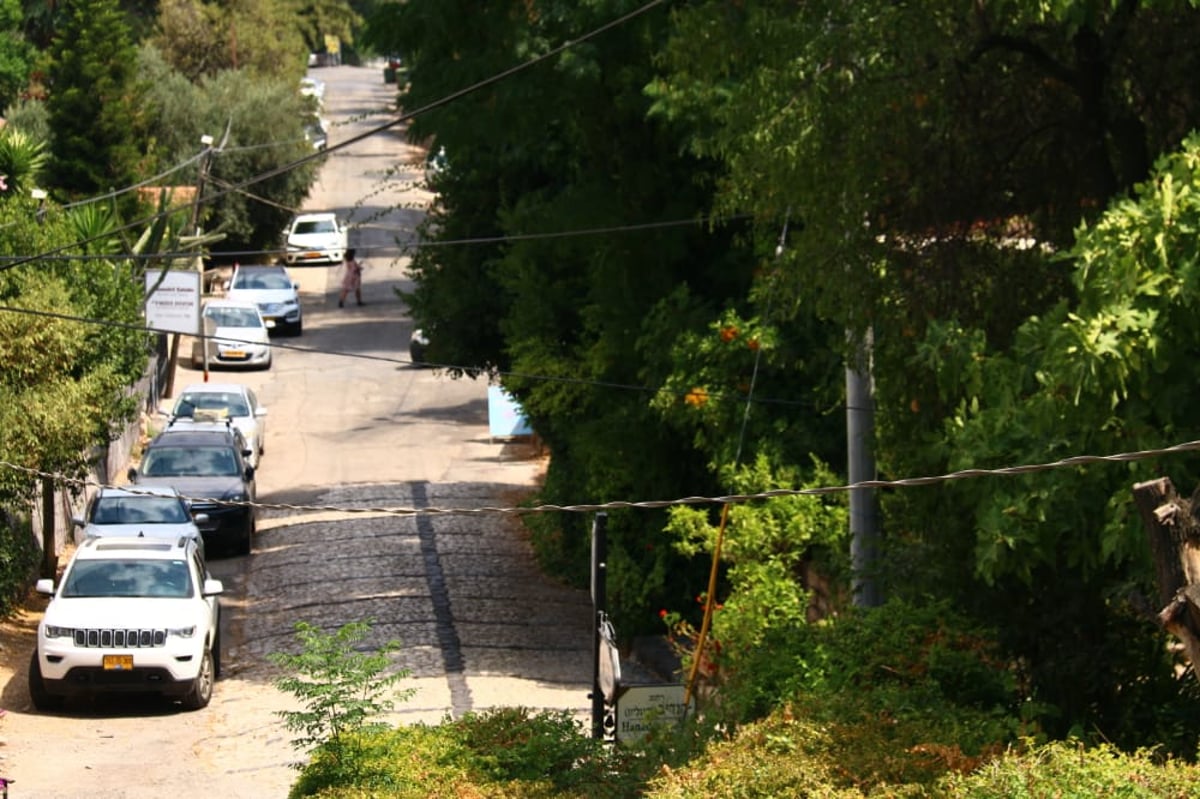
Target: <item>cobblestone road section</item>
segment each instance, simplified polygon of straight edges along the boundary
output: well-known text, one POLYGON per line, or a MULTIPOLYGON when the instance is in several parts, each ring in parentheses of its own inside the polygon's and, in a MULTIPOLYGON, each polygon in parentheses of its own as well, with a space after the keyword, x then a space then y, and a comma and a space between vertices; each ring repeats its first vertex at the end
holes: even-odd
MULTIPOLYGON (((331 631, 351 621, 371 620, 373 632, 364 645, 374 648, 392 639, 401 643, 396 666, 407 669, 418 692, 400 711, 433 721, 496 705, 587 710, 591 677, 591 603, 586 591, 560 585, 538 571, 517 519, 509 516, 424 514, 415 516, 320 513, 314 517, 273 511, 261 523, 254 556, 238 564, 239 602, 229 619, 233 640, 225 642, 228 673, 247 679, 271 674, 266 665, 270 652, 294 648, 293 625, 302 620, 331 631)), ((312 498, 311 505, 357 507, 476 507, 496 505, 503 486, 479 483, 436 484, 414 482, 340 487, 312 498)))

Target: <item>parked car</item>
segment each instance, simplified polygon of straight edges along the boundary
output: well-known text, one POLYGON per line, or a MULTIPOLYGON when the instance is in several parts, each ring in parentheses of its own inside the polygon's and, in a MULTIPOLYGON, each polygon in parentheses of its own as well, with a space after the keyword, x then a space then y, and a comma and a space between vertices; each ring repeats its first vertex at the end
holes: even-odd
POLYGON ((198 524, 209 551, 225 546, 238 554, 250 554, 256 523, 256 513, 252 504, 256 498, 255 468, 246 461, 249 451, 244 439, 234 428, 216 425, 208 427, 169 428, 155 436, 144 450, 140 465, 129 469, 127 478, 136 486, 171 486, 190 499, 193 513, 206 516, 206 523, 198 524))
POLYGON ((203 542, 198 523, 208 523, 208 517, 201 513, 199 519, 193 517, 190 506, 175 488, 167 486, 145 486, 135 489, 108 486, 100 488, 88 504, 84 514, 73 517, 72 522, 79 530, 79 540, 95 537, 139 537, 174 540, 184 537, 197 540, 203 554, 203 542))
POLYGON ((230 366, 252 366, 264 369, 270 368, 272 358, 268 329, 257 305, 253 303, 224 299, 209 299, 203 306, 202 314, 205 336, 196 338, 193 343, 192 360, 194 368, 217 365, 230 366))
POLYGON ((324 119, 316 116, 313 120, 305 125, 304 133, 306 138, 314 150, 319 152, 325 150, 328 140, 327 126, 324 119))
POLYGON ((426 184, 432 184, 436 181, 437 177, 444 173, 449 167, 449 162, 445 146, 439 146, 437 149, 429 153, 425 162, 425 178, 426 184))
POLYGON ((285 266, 281 264, 239 265, 235 267, 231 279, 227 282, 225 298, 232 301, 249 302, 257 305, 268 329, 288 332, 292 335, 301 335, 303 331, 303 319, 299 293, 299 284, 294 281, 285 266))
POLYGON ((410 359, 413 366, 425 366, 426 351, 429 341, 422 329, 418 328, 413 330, 410 338, 409 347, 410 359))
POLYGON ((347 247, 348 235, 346 228, 333 213, 307 213, 295 216, 288 227, 285 236, 285 259, 288 264, 340 263, 347 247))
POLYGON ((201 709, 209 703, 220 668, 220 608, 217 598, 223 591, 223 584, 210 576, 194 540, 184 537, 174 540, 123 538, 87 538, 71 558, 56 591, 53 579, 38 580, 36 590, 52 598, 38 627, 37 643, 29 665, 28 684, 32 704, 41 711, 59 708, 67 697, 108 693, 153 692, 180 701, 187 710, 201 709))
POLYGON ((168 418, 171 428, 184 429, 188 424, 228 419, 242 434, 250 451, 248 458, 250 465, 258 467, 260 458, 265 452, 267 407, 261 405, 255 392, 247 386, 231 383, 199 383, 186 386, 179 395, 168 418))
POLYGON ((307 97, 311 97, 316 102, 318 109, 323 107, 326 86, 324 82, 316 78, 310 76, 306 76, 300 80, 299 90, 301 95, 307 97))

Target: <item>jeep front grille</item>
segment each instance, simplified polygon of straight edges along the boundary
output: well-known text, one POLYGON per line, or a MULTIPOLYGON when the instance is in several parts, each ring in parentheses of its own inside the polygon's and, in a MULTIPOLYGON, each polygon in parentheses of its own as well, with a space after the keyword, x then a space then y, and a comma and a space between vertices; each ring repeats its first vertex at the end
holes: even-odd
POLYGON ((141 648, 160 647, 165 645, 167 636, 166 629, 75 629, 74 634, 74 643, 76 647, 99 648, 141 648))

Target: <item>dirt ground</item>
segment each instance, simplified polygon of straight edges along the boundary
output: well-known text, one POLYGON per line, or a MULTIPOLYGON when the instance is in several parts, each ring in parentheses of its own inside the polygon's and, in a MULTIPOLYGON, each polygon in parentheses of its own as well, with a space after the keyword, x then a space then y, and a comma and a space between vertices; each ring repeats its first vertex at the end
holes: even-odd
POLYGON ((276 712, 291 707, 290 698, 279 693, 265 679, 252 680, 231 676, 220 681, 209 708, 187 714, 154 698, 113 697, 88 704, 70 704, 66 715, 33 713, 27 686, 27 671, 45 598, 32 593, 22 610, 0 623, 0 730, 0 775, 12 780, 9 797, 100 797, 106 799, 173 796, 284 797, 297 772, 289 765, 299 759, 276 712))

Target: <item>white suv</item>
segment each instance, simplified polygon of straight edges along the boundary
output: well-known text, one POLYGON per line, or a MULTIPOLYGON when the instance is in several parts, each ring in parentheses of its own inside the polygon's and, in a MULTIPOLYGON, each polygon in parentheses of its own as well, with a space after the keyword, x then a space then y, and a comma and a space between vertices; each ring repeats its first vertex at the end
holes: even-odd
POLYGON ((220 666, 219 604, 216 597, 223 592, 223 584, 210 576, 194 539, 183 537, 177 540, 111 537, 85 539, 69 563, 56 592, 52 579, 38 580, 37 591, 52 597, 38 629, 37 647, 31 658, 28 679, 32 702, 39 711, 60 708, 66 697, 111 693, 156 693, 178 700, 191 711, 208 705, 220 666))
POLYGON ((333 212, 299 214, 293 218, 285 233, 285 262, 290 265, 321 263, 337 264, 341 262, 348 244, 348 236, 347 229, 333 212))

